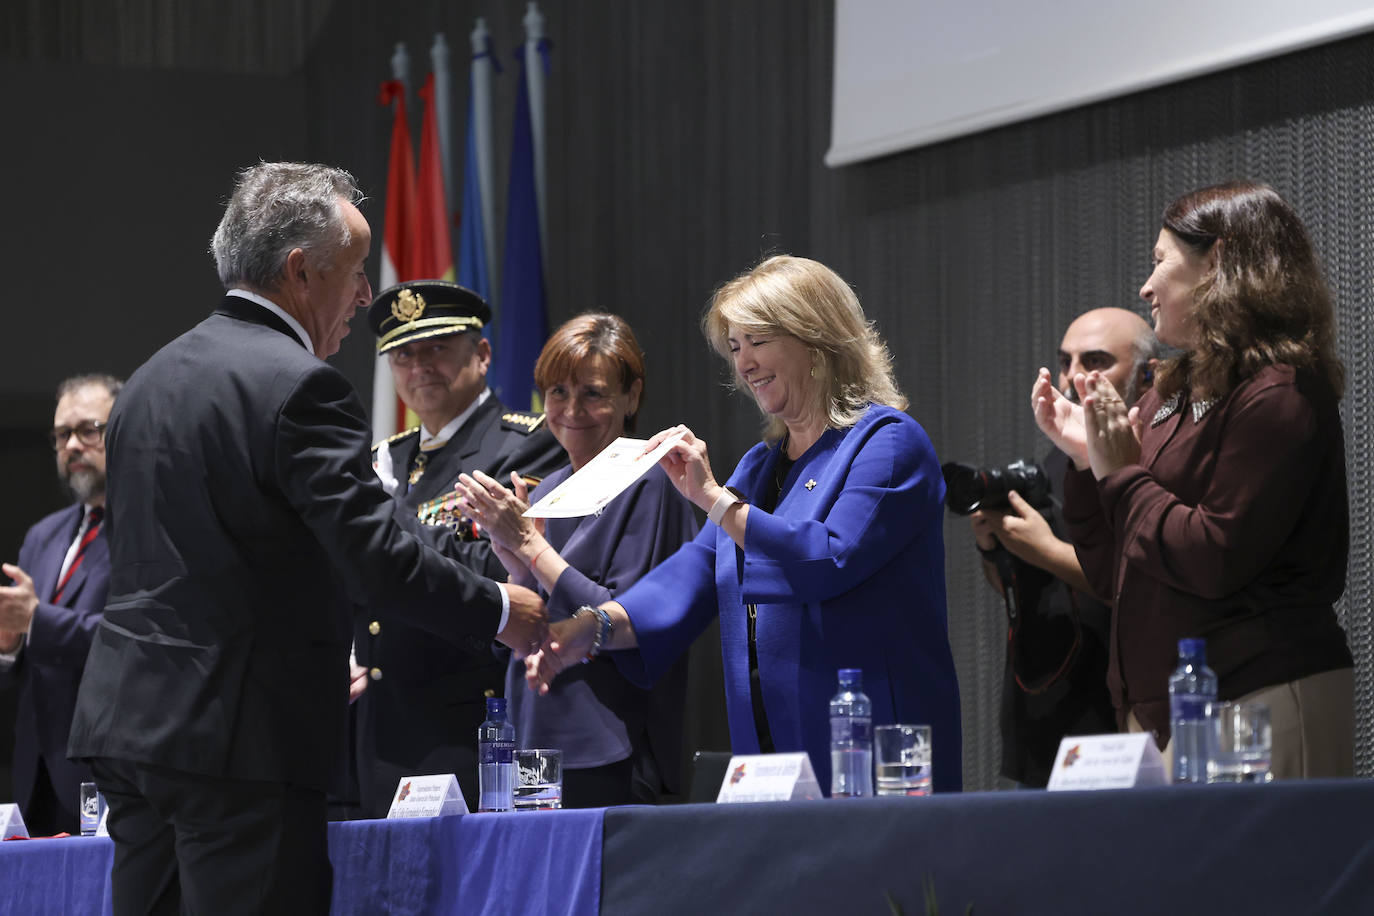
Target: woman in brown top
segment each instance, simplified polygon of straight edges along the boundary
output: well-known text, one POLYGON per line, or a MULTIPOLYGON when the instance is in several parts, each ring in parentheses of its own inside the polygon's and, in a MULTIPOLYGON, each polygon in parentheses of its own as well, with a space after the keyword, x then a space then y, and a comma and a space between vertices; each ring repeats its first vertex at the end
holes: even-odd
POLYGON ((1108 680, 1123 728, 1152 730, 1162 749, 1170 738, 1167 678, 1175 663, 1178 638, 1203 637, 1222 699, 1258 699, 1270 706, 1273 725, 1273 774, 1279 778, 1353 775, 1353 661, 1333 607, 1345 588, 1349 529, 1343 432, 1338 407, 1344 370, 1336 353, 1332 304, 1307 234, 1292 207, 1264 184, 1237 182, 1193 191, 1167 206, 1153 256, 1154 270, 1142 288, 1161 341, 1183 352, 1160 367, 1153 390, 1128 411, 1112 386, 1098 371, 1075 377, 1081 407, 1059 394, 1042 368, 1031 394, 1037 423, 1075 461, 1065 480, 1064 518, 1087 576, 1101 594, 1115 596, 1108 680))

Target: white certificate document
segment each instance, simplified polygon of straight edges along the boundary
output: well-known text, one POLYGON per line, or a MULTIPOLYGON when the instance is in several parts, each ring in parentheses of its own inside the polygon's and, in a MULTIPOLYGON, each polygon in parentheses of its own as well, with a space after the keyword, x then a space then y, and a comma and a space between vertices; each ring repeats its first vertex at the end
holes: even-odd
POLYGON ((683 437, 680 433, 667 439, 651 452, 643 452, 649 440, 622 437, 616 439, 594 458, 523 513, 525 517, 574 518, 596 513, 656 464, 683 437))

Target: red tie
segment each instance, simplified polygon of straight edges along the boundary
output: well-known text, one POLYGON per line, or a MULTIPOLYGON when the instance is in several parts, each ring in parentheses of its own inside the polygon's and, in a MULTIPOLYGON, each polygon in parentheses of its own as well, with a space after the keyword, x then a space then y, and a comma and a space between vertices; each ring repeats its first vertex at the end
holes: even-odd
POLYGON ((51 603, 60 604, 64 590, 81 563, 88 547, 98 534, 103 515, 103 509, 99 507, 92 507, 89 511, 89 518, 87 530, 80 541, 70 566, 55 589, 51 603))

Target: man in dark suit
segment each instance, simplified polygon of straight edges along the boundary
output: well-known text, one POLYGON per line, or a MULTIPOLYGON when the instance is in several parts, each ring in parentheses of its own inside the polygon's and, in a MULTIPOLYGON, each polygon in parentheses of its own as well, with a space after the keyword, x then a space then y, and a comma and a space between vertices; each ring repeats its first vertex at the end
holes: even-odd
POLYGON ((109 804, 108 827, 116 847, 112 879, 115 912, 326 912, 332 877, 327 853, 325 794, 341 752, 349 688, 348 654, 351 609, 358 604, 405 607, 412 622, 449 641, 492 636, 525 651, 546 629, 546 611, 533 592, 479 578, 397 524, 391 501, 369 465, 369 428, 354 388, 322 359, 336 352, 355 310, 372 299, 364 268, 371 240, 352 175, 326 166, 264 162, 242 173, 211 245, 227 295, 214 314, 158 352, 131 377, 111 417, 107 439, 111 577, 105 616, 93 639, 71 735, 71 756, 88 758, 109 804))
MULTIPOLYGON (((398 520, 406 524, 441 525, 454 529, 460 541, 453 556, 479 574, 504 581, 507 574, 485 538, 442 497, 454 489, 459 474, 481 470, 506 483, 514 470, 532 485, 569 460, 544 423, 544 415, 508 410, 486 386, 492 348, 481 332, 492 316, 489 306, 475 292, 445 281, 411 281, 381 292, 369 308, 369 323, 390 365, 395 390, 421 424, 374 446, 374 466, 395 500, 398 520)), ((385 816, 399 781, 410 774, 455 773, 470 807, 477 799, 477 730, 485 715, 485 697, 502 694, 506 663, 491 651, 490 641, 473 636, 460 644, 447 643, 406 622, 404 609, 369 607, 355 622, 354 646, 358 663, 367 670, 366 689, 357 705, 357 762, 363 810, 375 818, 385 816)))
POLYGON ((16 565, 4 564, 3 571, 14 583, 0 589, 0 683, 20 688, 13 763, 15 795, 31 836, 79 831, 79 784, 91 778, 87 767, 67 759, 66 750, 78 688, 94 630, 104 606, 109 575, 109 551, 102 522, 105 504, 104 427, 123 382, 108 375, 81 375, 59 384, 52 437, 59 477, 75 503, 42 519, 27 532, 16 565))

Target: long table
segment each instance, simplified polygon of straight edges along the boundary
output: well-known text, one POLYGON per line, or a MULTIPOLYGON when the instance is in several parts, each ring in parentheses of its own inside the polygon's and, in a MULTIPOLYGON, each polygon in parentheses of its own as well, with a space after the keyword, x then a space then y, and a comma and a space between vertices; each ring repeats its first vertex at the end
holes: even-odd
POLYGON ((1184 786, 1103 792, 1001 792, 927 797, 607 811, 605 823, 603 913, 925 913, 928 887, 941 913, 1015 914, 1307 913, 1374 914, 1374 781, 1348 780, 1267 785, 1184 786))
MULTIPOLYGON (((537 812, 397 820, 364 820, 329 824, 329 849, 335 875, 331 911, 336 914, 553 914, 594 916, 598 913, 604 808, 581 811, 537 812)), ((109 874, 114 844, 105 837, 69 837, 0 843, 0 912, 32 914, 111 914, 109 874)))
MULTIPOLYGON (((467 816, 403 821, 361 821, 329 825, 330 855, 335 867, 334 913, 590 914, 740 912, 925 913, 928 892, 945 913, 1072 913, 1374 913, 1374 780, 1345 780, 1251 786, 1206 786, 1081 793, 1006 792, 907 798, 719 806, 702 805, 467 816)), ((112 845, 101 837, 0 843, 0 900, 6 913, 108 913, 112 845)))

